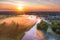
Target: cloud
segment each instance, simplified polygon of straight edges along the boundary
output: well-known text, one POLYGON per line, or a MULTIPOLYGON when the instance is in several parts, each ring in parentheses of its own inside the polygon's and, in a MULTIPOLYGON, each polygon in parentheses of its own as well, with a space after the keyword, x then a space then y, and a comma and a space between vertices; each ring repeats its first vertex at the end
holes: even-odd
POLYGON ((51 5, 60 6, 60 0, 13 0, 16 1, 22 1, 26 3, 34 4, 45 5, 51 5))
POLYGON ((51 5, 60 6, 60 0, 0 0, 1 1, 5 1, 15 3, 22 3, 29 4, 33 4, 44 5, 51 5))
POLYGON ((7 0, 9 1, 5 0, 0 0, 0 6, 3 4, 13 4, 11 5, 23 4, 27 6, 28 7, 33 7, 34 8, 35 7, 39 9, 40 8, 44 9, 45 8, 49 9, 49 8, 53 9, 51 8, 58 9, 59 8, 60 10, 60 0, 7 0))

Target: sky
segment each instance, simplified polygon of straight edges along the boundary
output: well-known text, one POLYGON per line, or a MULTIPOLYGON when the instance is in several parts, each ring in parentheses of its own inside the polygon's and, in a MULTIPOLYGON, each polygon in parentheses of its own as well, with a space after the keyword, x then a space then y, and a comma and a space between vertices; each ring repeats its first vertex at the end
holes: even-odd
POLYGON ((23 4, 25 8, 25 10, 41 10, 39 11, 43 10, 41 11, 46 10, 59 10, 60 12, 60 0, 0 0, 0 10, 16 10, 17 8, 15 7, 19 4, 23 4))

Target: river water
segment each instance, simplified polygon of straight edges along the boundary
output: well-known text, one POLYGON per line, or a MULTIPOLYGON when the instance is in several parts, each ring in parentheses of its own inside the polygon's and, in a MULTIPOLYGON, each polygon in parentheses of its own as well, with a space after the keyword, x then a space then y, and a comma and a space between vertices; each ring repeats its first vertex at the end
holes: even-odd
POLYGON ((29 31, 25 32, 25 34, 22 40, 39 40, 41 39, 37 36, 36 32, 37 28, 37 23, 41 22, 41 19, 37 19, 37 22, 29 31))

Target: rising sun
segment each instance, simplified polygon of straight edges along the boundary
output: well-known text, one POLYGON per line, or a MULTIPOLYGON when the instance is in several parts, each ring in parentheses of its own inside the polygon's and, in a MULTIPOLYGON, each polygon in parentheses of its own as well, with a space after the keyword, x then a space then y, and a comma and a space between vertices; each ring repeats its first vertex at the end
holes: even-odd
POLYGON ((23 11, 24 9, 24 5, 23 4, 19 4, 18 7, 18 8, 19 11, 23 11))

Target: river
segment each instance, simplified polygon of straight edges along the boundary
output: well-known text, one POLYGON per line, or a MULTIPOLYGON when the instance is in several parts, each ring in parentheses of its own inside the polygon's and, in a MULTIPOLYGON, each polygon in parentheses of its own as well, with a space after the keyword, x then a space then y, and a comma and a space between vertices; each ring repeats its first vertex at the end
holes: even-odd
POLYGON ((37 19, 37 22, 29 31, 25 32, 25 34, 22 40, 39 40, 41 39, 37 36, 36 32, 37 28, 37 24, 42 21, 41 20, 41 19, 37 19))

